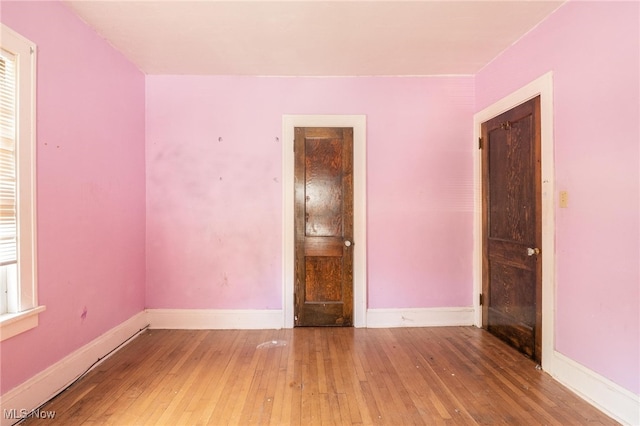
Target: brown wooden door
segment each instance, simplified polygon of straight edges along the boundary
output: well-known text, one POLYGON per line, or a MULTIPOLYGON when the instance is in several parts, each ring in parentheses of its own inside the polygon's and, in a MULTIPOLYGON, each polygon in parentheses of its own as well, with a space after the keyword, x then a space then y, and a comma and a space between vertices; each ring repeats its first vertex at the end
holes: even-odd
POLYGON ((295 257, 294 322, 296 326, 351 326, 353 309, 353 240, 353 128, 295 128, 294 148, 295 152, 295 257))
POLYGON ((541 239, 540 108, 540 98, 536 97, 482 124, 483 222, 483 327, 537 361, 541 361, 541 258, 540 253, 541 239))

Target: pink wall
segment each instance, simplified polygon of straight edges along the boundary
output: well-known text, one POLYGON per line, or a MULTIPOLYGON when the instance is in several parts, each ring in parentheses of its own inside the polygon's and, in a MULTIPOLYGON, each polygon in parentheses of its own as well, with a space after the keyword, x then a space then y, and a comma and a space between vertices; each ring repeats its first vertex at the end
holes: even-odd
POLYGON ((38 328, 1 343, 2 394, 145 308, 181 308, 281 309, 282 293, 282 196, 281 121, 283 114, 366 114, 368 138, 368 307, 377 308, 464 306, 472 305, 472 114, 546 72, 554 70, 556 187, 570 193, 570 207, 557 210, 557 292, 556 349, 636 393, 640 393, 639 240, 639 64, 638 3, 570 2, 472 78, 290 78, 151 76, 145 77, 58 2, 1 2, 1 21, 38 43, 38 209, 40 301, 48 307, 38 328), (147 208, 145 241, 145 183, 147 208))
POLYGON ((476 75, 476 109, 480 110, 549 70, 554 71, 554 125, 556 189, 569 191, 569 208, 556 210, 557 277, 556 350, 640 395, 640 274, 639 143, 640 139, 639 32, 640 5, 636 2, 572 2, 566 4, 541 25, 476 75))
POLYGON ((286 78, 167 76, 148 76, 146 89, 147 221, 147 306, 151 308, 210 308, 281 309, 282 301, 282 170, 281 123, 283 114, 367 114, 368 224, 368 307, 379 308, 472 306, 472 150, 473 78, 286 78))
POLYGON ((39 302, 48 308, 40 317, 40 326, 1 343, 1 393, 5 392, 144 309, 144 223, 145 219, 144 142, 144 75, 86 26, 60 2, 12 2, 2 1, 1 21, 38 45, 37 137, 38 245, 39 302))

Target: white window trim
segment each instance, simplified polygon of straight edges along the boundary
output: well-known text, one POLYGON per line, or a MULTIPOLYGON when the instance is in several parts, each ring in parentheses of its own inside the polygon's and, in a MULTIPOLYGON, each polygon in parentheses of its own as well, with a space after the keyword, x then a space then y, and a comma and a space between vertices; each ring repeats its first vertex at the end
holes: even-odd
POLYGON ((9 51, 17 56, 18 90, 18 121, 17 125, 18 141, 17 157, 18 175, 18 201, 20 208, 18 227, 19 291, 19 312, 0 315, 0 342, 37 326, 39 313, 45 310, 45 306, 38 306, 37 277, 36 200, 36 45, 5 25, 0 23, 2 48, 9 51))
POLYGON ((47 308, 44 306, 39 306, 19 313, 11 313, 5 314, 0 317, 0 335, 2 341, 29 330, 38 326, 39 314, 47 308))

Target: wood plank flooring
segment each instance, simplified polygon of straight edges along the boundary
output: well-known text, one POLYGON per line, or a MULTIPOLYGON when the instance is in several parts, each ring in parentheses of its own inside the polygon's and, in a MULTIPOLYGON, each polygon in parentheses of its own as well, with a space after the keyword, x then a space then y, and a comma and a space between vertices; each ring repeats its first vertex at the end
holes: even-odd
MULTIPOLYGON (((293 425, 424 425, 473 424, 549 425, 618 424, 560 385, 528 359, 483 330, 472 327, 358 329, 352 328, 301 328, 282 330, 147 330, 97 367, 68 390, 41 408, 55 411, 55 419, 44 421, 48 425, 249 425, 257 424, 293 425)), ((33 418, 23 424, 42 424, 44 420, 33 418)))

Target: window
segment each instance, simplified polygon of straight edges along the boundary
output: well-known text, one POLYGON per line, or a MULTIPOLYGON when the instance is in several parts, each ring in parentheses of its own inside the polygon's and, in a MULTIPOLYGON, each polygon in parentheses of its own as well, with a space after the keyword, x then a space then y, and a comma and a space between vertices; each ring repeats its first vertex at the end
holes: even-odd
POLYGON ((4 25, 1 27, 0 64, 0 339, 4 340, 38 325, 38 313, 45 309, 37 305, 35 183, 35 68, 36 52, 35 45, 4 25))

